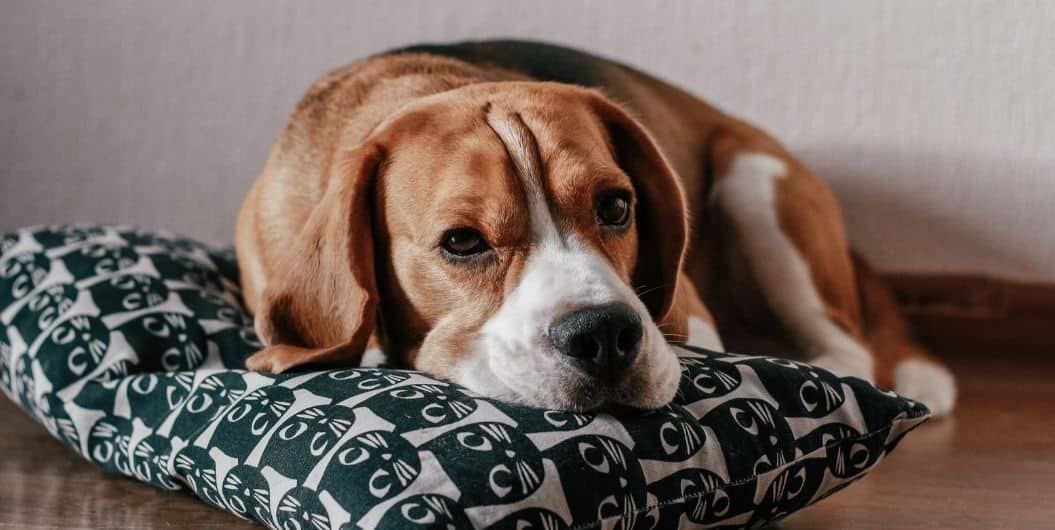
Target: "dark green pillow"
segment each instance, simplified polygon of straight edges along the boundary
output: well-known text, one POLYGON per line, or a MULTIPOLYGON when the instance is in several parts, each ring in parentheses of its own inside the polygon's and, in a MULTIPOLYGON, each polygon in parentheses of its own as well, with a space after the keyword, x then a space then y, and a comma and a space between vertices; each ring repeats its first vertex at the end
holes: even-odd
POLYGON ((244 360, 260 346, 240 302, 233 253, 179 238, 120 226, 30 227, 0 239, 0 387, 58 438, 98 466, 167 489, 187 488, 204 501, 240 516, 281 528, 465 528, 668 528, 691 523, 725 527, 754 526, 779 519, 834 492, 869 472, 909 430, 926 420, 929 412, 921 405, 853 378, 841 379, 821 369, 787 360, 683 349, 683 381, 674 403, 656 412, 619 415, 582 414, 515 406, 477 396, 462 388, 413 371, 364 368, 270 375, 244 372, 244 360))

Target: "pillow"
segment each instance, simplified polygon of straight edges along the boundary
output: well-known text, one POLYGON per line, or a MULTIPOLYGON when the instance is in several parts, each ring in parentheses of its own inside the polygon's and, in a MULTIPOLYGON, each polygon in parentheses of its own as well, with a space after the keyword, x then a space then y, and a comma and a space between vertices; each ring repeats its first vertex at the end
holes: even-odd
POLYGON ((164 234, 110 226, 29 227, 0 239, 0 387, 62 442, 101 468, 166 489, 187 489, 209 504, 274 528, 409 528, 420 527, 665 528, 688 524, 730 527, 756 526, 778 519, 819 500, 866 474, 930 413, 922 405, 852 378, 839 378, 819 368, 788 360, 714 352, 690 347, 682 350, 683 377, 675 402, 651 413, 585 414, 512 405, 492 400, 419 372, 380 368, 357 368, 274 375, 245 372, 244 359, 260 347, 240 301, 233 252, 164 234))

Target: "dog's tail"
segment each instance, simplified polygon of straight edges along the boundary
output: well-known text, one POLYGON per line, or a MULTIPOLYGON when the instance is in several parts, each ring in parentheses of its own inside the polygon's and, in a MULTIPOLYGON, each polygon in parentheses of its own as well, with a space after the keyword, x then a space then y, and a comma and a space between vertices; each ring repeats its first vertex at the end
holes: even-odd
POLYGON ((856 254, 852 255, 862 310, 862 331, 864 340, 869 346, 875 359, 876 381, 882 387, 891 388, 900 394, 924 403, 936 417, 951 413, 957 398, 957 389, 954 377, 949 369, 913 339, 908 323, 902 314, 890 289, 862 258, 856 254))

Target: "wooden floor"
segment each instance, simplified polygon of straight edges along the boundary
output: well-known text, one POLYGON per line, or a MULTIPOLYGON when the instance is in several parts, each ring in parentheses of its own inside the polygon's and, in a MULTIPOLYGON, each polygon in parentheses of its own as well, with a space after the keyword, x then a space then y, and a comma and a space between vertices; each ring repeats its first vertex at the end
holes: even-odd
MULTIPOLYGON (((868 477, 844 491, 781 522, 778 529, 872 529, 925 528, 1012 529, 1055 529, 1055 361, 993 352, 990 357, 975 356, 952 361, 961 385, 962 399, 956 417, 926 424, 905 438, 893 456, 868 477)), ((0 396, 0 528, 257 528, 179 493, 164 492, 118 477, 105 475, 60 444, 0 396)))
POLYGON ((882 463, 873 473, 847 489, 786 519, 776 527, 785 530, 841 528, 870 529, 1055 529, 1055 359, 1019 356, 994 351, 990 356, 950 360, 960 385, 961 399, 954 417, 928 422, 907 436, 888 460, 882 463))

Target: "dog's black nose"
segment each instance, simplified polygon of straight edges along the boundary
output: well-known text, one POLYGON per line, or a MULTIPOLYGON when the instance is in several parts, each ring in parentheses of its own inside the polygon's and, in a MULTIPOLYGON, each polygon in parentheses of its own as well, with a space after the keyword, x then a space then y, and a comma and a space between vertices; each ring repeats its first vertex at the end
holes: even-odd
POLYGON ((624 303, 610 303, 580 309, 567 313, 550 326, 549 335, 560 352, 568 356, 583 370, 591 375, 608 379, 613 379, 629 367, 637 356, 642 336, 642 323, 636 312, 624 303))

